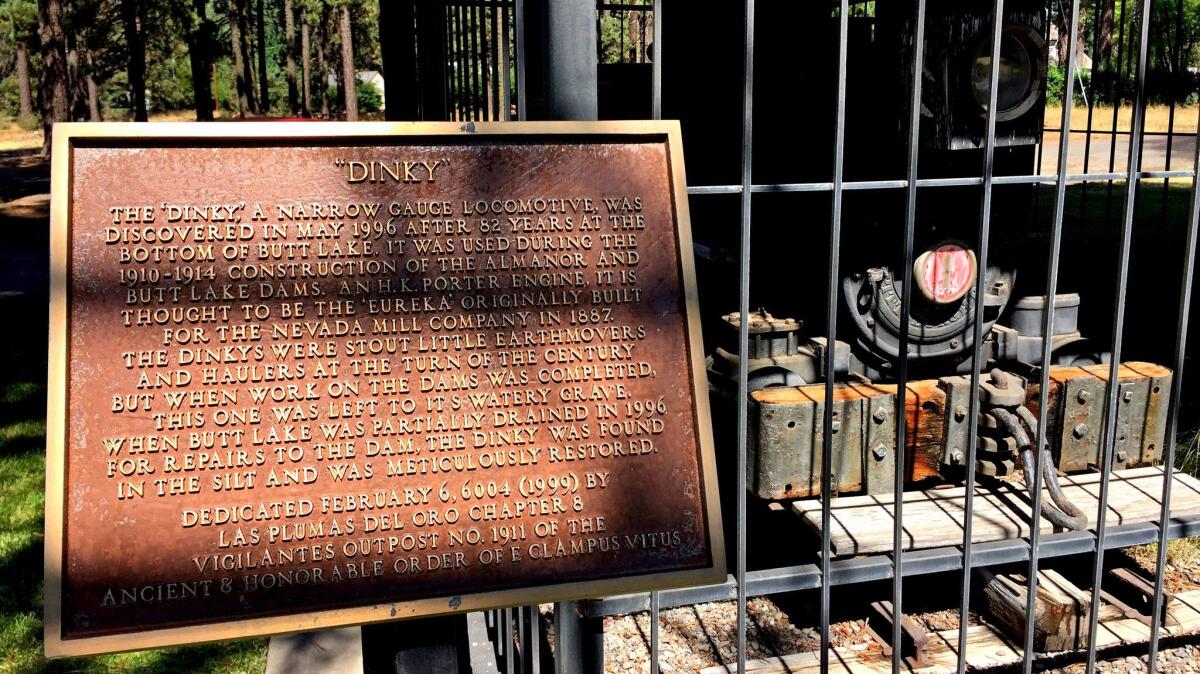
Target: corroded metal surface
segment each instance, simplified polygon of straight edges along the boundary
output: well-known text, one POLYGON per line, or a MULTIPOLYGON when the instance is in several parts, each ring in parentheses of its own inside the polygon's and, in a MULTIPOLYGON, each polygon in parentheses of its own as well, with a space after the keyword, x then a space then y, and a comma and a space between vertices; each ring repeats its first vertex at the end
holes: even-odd
MULTIPOLYGON (((664 127, 657 136, 577 134, 528 137, 443 133, 408 139, 79 140, 71 150, 68 222, 63 233, 65 343, 60 637, 66 641, 296 613, 329 624, 591 594, 724 577, 715 525, 707 409, 695 393, 702 368, 685 213, 677 212, 683 177, 664 127)), ((284 631, 296 623, 258 621, 236 634, 284 631)), ((96 642, 92 649, 150 642, 96 642)))

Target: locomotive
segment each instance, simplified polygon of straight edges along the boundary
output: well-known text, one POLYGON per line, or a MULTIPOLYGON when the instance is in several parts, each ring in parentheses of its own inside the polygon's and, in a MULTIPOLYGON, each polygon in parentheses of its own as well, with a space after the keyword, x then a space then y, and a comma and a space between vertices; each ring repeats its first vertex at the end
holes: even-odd
MULTIPOLYGON (((1090 280, 1095 272, 1077 258, 1066 261, 1053 305, 1053 335, 1042 335, 1048 301, 1045 281, 1049 222, 1029 181, 994 186, 991 247, 986 264, 979 257, 980 184, 964 180, 918 189, 911 314, 908 321, 906 413, 895 419, 896 377, 901 354, 905 189, 874 188, 867 199, 847 196, 842 210, 842 241, 828 240, 829 196, 818 190, 754 195, 751 250, 740 251, 729 226, 735 203, 693 210, 701 295, 708 305, 737 306, 729 279, 742 253, 750 256, 752 305, 747 354, 738 353, 739 313, 707 316, 708 368, 719 448, 735 448, 738 364, 744 356, 749 370, 748 489, 763 502, 820 495, 826 368, 832 359, 835 378, 832 484, 837 493, 887 494, 895 490, 896 424, 905 423, 905 489, 961 480, 965 472, 970 423, 980 427, 974 468, 979 476, 1032 483, 1032 454, 1040 451, 1049 494, 1044 513, 1059 527, 1079 530, 1087 520, 1058 490, 1057 474, 1096 469, 1101 462, 1109 356, 1104 340, 1088 338, 1112 317, 1105 312, 1112 292, 1090 280), (828 345, 823 325, 807 328, 805 319, 824 315, 828 284, 835 283, 839 309, 837 340, 828 345), (980 416, 968 419, 972 366, 979 367, 980 416), (830 245, 839 247, 841 277, 828 280, 822 263, 830 245), (1037 448, 1039 404, 1047 404, 1047 447, 1037 448), (980 360, 973 359, 977 302, 982 302, 980 360), (1050 392, 1039 391, 1042 368, 1049 368, 1050 392), (1048 338, 1051 361, 1040 362, 1048 338)), ((752 181, 757 184, 817 183, 830 181, 838 44, 829 9, 818 3, 770 3, 758 11, 752 181)), ((978 178, 982 173, 991 58, 991 2, 939 0, 927 3, 919 131, 919 178, 978 178)), ((844 180, 884 182, 906 177, 914 24, 911 3, 880 0, 850 19, 845 126, 844 180)), ((1001 38, 993 171, 1000 177, 1038 174, 1048 60, 1045 3, 1030 0, 1006 1, 1001 38)), ((699 10, 664 24, 664 65, 664 94, 664 116, 681 116, 685 137, 713 139, 688 145, 689 184, 719 184, 734 180, 727 159, 734 149, 717 138, 740 118, 740 99, 730 94, 697 106, 698 72, 710 80, 737 81, 728 60, 686 37, 707 15, 699 10)), ((1113 468, 1154 464, 1161 458, 1172 372, 1151 362, 1124 362, 1119 369, 1113 468)), ((1089 255, 1105 236, 1077 223, 1064 232, 1069 244, 1089 255)))

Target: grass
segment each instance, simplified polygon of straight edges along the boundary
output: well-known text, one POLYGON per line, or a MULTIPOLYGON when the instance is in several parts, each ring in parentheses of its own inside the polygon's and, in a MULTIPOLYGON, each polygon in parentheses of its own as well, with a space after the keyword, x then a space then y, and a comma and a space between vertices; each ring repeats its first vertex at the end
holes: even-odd
POLYGON ((21 150, 42 147, 42 136, 40 124, 33 124, 25 120, 6 120, 0 119, 0 151, 21 150))
MULTIPOLYGON (((1172 128, 1169 105, 1152 105, 1147 108, 1145 125, 1146 131, 1165 132, 1172 128)), ((1176 105, 1173 123, 1173 131, 1192 133, 1196 132, 1199 109, 1195 106, 1176 105)), ((1106 105, 1098 105, 1093 107, 1091 129, 1097 131, 1112 131, 1113 107, 1106 105)), ((1088 129, 1088 108, 1079 104, 1072 106, 1071 117, 1071 129, 1078 131, 1088 129)), ((1045 128, 1058 128, 1062 118, 1062 109, 1060 105, 1046 106, 1044 120, 1045 128)), ((1117 130, 1130 130, 1132 108, 1128 105, 1122 105, 1118 110, 1117 130)))
MULTIPOLYGON (((42 575, 44 534, 45 360, 44 331, 30 329, 5 331, 0 337, 0 347, 7 356, 5 369, 0 370, 0 674, 104 674, 114 672, 144 672, 152 674, 234 674, 263 672, 265 665, 266 640, 258 639, 191 647, 151 650, 122 654, 48 661, 42 656, 42 575)), ((0 313, 16 317, 30 325, 45 325, 46 298, 0 298, 0 313)))

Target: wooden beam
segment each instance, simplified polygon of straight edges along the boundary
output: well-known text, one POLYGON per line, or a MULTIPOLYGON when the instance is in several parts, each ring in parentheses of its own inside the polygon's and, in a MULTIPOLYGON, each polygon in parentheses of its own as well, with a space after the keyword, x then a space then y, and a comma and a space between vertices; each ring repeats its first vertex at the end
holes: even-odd
MULTIPOLYGON (((1086 648, 1088 619, 1091 603, 1090 595, 1072 584, 1056 571, 1044 570, 1038 572, 1034 618, 1034 648, 1040 652, 1070 650, 1086 648)), ((978 569, 977 573, 981 578, 982 606, 1009 637, 1019 642, 1023 642, 1026 623, 1028 591, 1027 577, 1019 574, 993 574, 989 569, 978 569)))

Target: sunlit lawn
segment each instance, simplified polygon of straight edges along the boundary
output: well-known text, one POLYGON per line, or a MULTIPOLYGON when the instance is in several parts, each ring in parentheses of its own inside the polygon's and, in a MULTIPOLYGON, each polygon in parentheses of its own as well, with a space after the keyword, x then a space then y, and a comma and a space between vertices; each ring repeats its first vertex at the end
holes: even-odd
MULTIPOLYGON (((1165 132, 1170 129, 1182 133, 1192 133, 1196 131, 1199 109, 1195 106, 1176 105, 1172 122, 1170 105, 1154 104, 1147 108, 1145 124, 1146 131, 1157 132, 1165 132)), ((1093 105, 1091 129, 1096 131, 1113 129, 1113 107, 1109 105, 1093 105)), ((1077 104, 1071 107, 1071 129, 1078 131, 1088 129, 1088 107, 1077 104)), ((1045 128, 1059 128, 1062 116, 1061 105, 1046 106, 1044 120, 1045 128)), ((1130 130, 1132 110, 1130 105, 1124 104, 1118 108, 1117 130, 1130 130)))
POLYGON ((42 596, 45 422, 45 348, 46 303, 44 298, 0 297, 0 313, 9 325, 0 335, 6 362, 0 373, 0 674, 146 672, 165 674, 262 672, 265 665, 265 640, 253 640, 206 646, 146 651, 108 656, 47 661, 42 655, 42 596))

